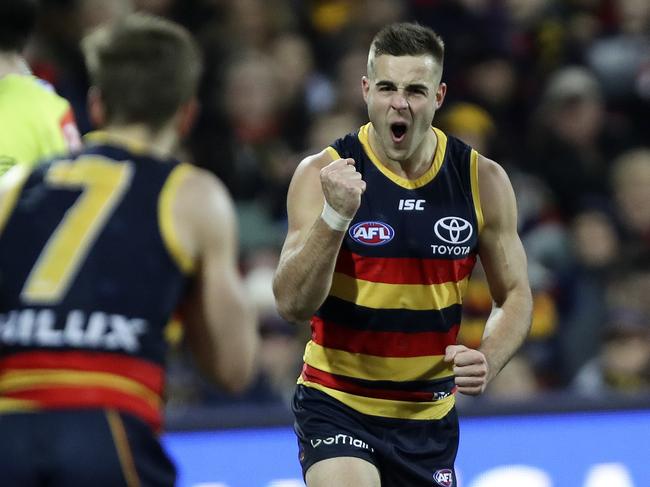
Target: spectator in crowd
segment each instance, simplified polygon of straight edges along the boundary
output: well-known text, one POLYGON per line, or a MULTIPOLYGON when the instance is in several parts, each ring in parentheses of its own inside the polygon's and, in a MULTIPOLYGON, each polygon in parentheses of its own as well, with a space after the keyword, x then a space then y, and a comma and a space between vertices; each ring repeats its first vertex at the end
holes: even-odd
POLYGON ((618 217, 623 233, 625 247, 637 251, 650 247, 650 190, 650 148, 645 147, 627 151, 613 162, 611 179, 618 217))
POLYGON ((607 323, 600 333, 602 341, 598 354, 580 369, 572 384, 576 391, 586 396, 595 396, 612 395, 616 393, 627 395, 650 392, 650 306, 647 298, 650 293, 650 261, 646 253, 629 260, 618 277, 612 280, 607 291, 607 323))
POLYGON ((578 209, 591 201, 608 199, 607 175, 609 163, 622 148, 622 135, 607 122, 604 100, 599 82, 591 72, 582 67, 566 67, 555 73, 549 81, 542 96, 535 126, 532 134, 528 169, 539 175, 554 193, 558 207, 568 216, 574 215, 578 209))
POLYGON ((561 317, 561 327, 557 342, 558 362, 560 366, 560 384, 566 384, 571 381, 579 369, 596 356, 599 352, 602 337, 608 318, 608 310, 606 300, 607 291, 613 274, 620 263, 622 254, 622 247, 613 218, 607 208, 595 207, 582 209, 572 221, 570 231, 572 256, 562 272, 558 272, 559 282, 559 297, 557 301, 561 317))

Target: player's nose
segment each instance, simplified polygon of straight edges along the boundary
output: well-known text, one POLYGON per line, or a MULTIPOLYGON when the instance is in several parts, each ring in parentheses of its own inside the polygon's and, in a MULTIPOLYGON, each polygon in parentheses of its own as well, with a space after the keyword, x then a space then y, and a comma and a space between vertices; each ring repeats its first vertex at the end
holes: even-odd
POLYGON ((393 95, 391 99, 391 106, 396 110, 402 110, 407 109, 409 105, 406 97, 404 93, 397 90, 393 95))

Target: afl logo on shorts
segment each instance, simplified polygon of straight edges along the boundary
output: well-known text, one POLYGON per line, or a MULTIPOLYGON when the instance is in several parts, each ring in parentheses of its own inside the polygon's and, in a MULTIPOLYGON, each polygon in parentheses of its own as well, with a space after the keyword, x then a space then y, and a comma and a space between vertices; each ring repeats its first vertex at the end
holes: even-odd
POLYGON ((361 244, 365 245, 374 246, 383 245, 389 242, 393 239, 395 232, 391 226, 381 222, 371 221, 369 222, 361 222, 356 224, 349 229, 349 234, 352 239, 361 244))
POLYGON ((467 242, 471 237, 473 233, 472 225, 464 218, 448 216, 440 219, 434 224, 434 231, 437 237, 443 241, 450 244, 461 244, 467 242))
POLYGON ((453 484, 453 473, 451 469, 442 469, 436 471, 433 476, 434 481, 439 485, 443 487, 451 487, 453 484))

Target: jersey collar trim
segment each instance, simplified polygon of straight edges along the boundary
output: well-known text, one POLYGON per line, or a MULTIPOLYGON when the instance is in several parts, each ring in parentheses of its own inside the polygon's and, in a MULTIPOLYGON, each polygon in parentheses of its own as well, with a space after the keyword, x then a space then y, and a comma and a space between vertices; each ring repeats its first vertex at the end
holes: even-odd
POLYGON ((401 177, 389 170, 379 159, 372 149, 369 142, 369 131, 371 124, 370 122, 359 129, 358 138, 366 154, 379 171, 396 184, 407 189, 415 189, 424 186, 434 179, 442 166, 446 152, 447 138, 443 131, 431 126, 437 138, 437 144, 431 167, 420 177, 413 180, 401 177))

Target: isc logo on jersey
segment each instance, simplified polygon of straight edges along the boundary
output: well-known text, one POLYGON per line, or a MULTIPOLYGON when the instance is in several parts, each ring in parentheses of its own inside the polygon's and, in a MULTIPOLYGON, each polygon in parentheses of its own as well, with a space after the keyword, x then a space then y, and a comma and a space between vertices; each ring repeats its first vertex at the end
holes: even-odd
POLYGON ((383 245, 389 242, 393 239, 395 232, 391 226, 381 222, 372 221, 368 222, 361 222, 356 224, 349 229, 349 234, 351 238, 360 244, 374 246, 383 245))
POLYGON ((423 211, 426 200, 422 199, 399 199, 398 209, 401 211, 423 211))

